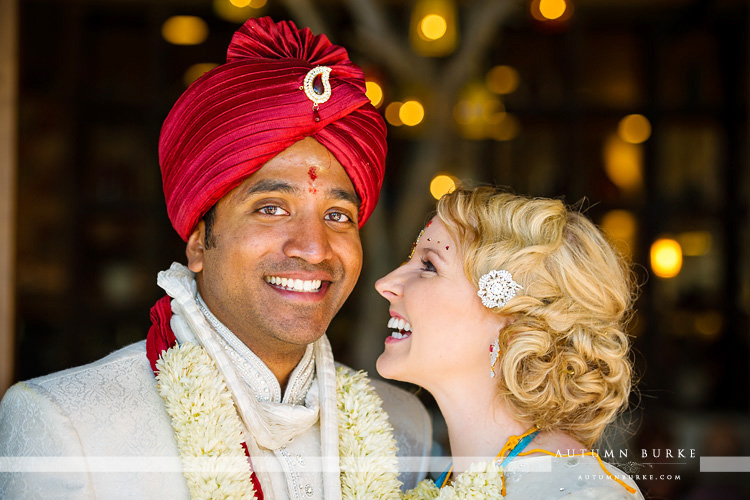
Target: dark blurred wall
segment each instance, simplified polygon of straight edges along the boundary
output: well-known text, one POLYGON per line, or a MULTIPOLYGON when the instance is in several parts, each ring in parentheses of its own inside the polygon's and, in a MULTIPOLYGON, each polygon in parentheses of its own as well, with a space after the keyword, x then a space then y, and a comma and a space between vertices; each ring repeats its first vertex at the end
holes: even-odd
MULTIPOLYGON (((678 448, 700 447, 721 426, 734 428, 738 453, 750 454, 750 253, 748 139, 748 11, 746 1, 588 1, 577 1, 571 18, 552 26, 534 20, 525 1, 505 21, 496 39, 468 70, 467 81, 482 82, 488 69, 497 65, 513 66, 521 77, 517 90, 501 97, 503 108, 515 122, 513 132, 476 133, 460 123, 464 93, 451 106, 458 121, 450 124, 450 152, 434 164, 434 172, 509 186, 523 194, 562 197, 571 204, 583 199, 588 215, 606 227, 618 213, 634 224, 627 248, 642 287, 632 331, 640 382, 633 416, 637 424, 630 443, 678 448), (642 114, 651 122, 651 136, 637 148, 642 168, 639 182, 627 188, 608 171, 609 142, 623 116, 642 114), (697 249, 685 256, 680 274, 671 279, 655 277, 650 262, 651 244, 664 235, 697 249)), ((16 381, 91 361, 121 346, 144 338, 149 325, 148 309, 162 294, 155 282, 156 272, 184 259, 184 245, 169 224, 162 195, 156 146, 161 122, 185 86, 183 74, 193 63, 223 63, 226 47, 238 24, 218 18, 209 1, 24 0, 20 5, 20 67, 17 274, 17 310, 16 381), (207 41, 195 46, 172 46, 161 37, 162 22, 176 14, 200 15, 210 28, 207 41)), ((385 236, 365 227, 362 239, 379 237, 389 269, 401 263, 420 227, 416 224, 397 230, 410 173, 430 132, 430 102, 425 98, 425 123, 412 127, 390 125, 387 173, 376 221, 385 236)), ((332 326, 330 336, 338 359, 371 368, 386 336, 387 305, 371 292, 376 273, 366 270, 354 294, 332 326), (383 323, 361 328, 357 320, 368 311, 382 310, 383 323)), ((353 59, 383 83, 386 105, 409 97, 424 98, 430 89, 404 84, 362 44, 350 3, 331 0, 314 4, 335 42, 348 46, 353 59)), ((703 487, 694 462, 686 465, 685 480, 650 484, 655 496, 680 499, 703 487)), ((376 1, 393 30, 407 38, 410 2, 376 1)), ((411 219, 421 222, 434 201, 424 185, 421 197, 410 201, 411 219)), ((261 12, 279 19, 296 15, 281 2, 270 0, 261 12)), ((465 27, 467 11, 479 1, 457 1, 458 25, 465 27)), ((448 56, 431 61, 439 66, 448 56)), ((365 255, 365 267, 375 258, 365 255)))

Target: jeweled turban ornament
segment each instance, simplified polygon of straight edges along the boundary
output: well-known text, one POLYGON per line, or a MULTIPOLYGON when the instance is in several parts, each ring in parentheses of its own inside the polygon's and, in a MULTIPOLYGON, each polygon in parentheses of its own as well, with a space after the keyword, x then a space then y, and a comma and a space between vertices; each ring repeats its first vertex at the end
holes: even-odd
POLYGON ((479 281, 479 289, 477 293, 481 299, 484 306, 489 308, 502 307, 510 300, 516 296, 516 292, 524 288, 514 281, 510 272, 506 270, 492 270, 481 277, 479 281))
POLYGON ((328 149, 344 168, 361 200, 359 222, 360 228, 371 214, 377 202, 384 174, 386 128, 383 119, 367 97, 362 70, 351 62, 344 48, 332 44, 325 35, 315 35, 307 28, 299 29, 290 21, 275 22, 266 17, 249 20, 236 32, 228 49, 227 62, 208 72, 189 87, 176 103, 164 122, 159 143, 159 155, 168 214, 173 225, 182 238, 186 241, 203 216, 216 202, 279 153, 305 137, 312 137, 328 149))

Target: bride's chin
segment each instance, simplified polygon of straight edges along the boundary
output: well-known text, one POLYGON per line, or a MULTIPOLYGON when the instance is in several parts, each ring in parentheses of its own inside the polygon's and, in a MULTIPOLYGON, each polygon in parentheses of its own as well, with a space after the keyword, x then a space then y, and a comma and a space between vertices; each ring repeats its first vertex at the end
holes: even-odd
POLYGON ((380 376, 386 379, 408 382, 398 375, 400 375, 398 368, 398 362, 391 357, 387 352, 383 352, 378 358, 376 362, 376 370, 380 376))

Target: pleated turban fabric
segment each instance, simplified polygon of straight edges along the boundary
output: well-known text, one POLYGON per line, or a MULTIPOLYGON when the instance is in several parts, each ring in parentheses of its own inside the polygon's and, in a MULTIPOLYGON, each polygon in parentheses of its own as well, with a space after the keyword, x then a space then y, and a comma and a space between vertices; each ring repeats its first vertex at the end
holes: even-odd
MULTIPOLYGON (((359 222, 360 228, 375 209, 383 179, 386 149, 384 121, 365 95, 365 83, 362 70, 351 62, 344 48, 332 44, 325 35, 315 35, 307 28, 299 30, 292 22, 284 21, 276 23, 269 18, 249 19, 235 34, 228 49, 227 62, 210 71, 191 85, 178 100, 164 122, 159 143, 159 156, 168 214, 179 235, 186 241, 205 213, 221 198, 276 155, 299 140, 311 136, 328 149, 345 169, 361 199, 359 222), (314 107, 314 103, 302 87, 307 74, 318 66, 329 67, 330 98, 314 107)), ((316 93, 323 93, 321 74, 316 82, 316 93)))

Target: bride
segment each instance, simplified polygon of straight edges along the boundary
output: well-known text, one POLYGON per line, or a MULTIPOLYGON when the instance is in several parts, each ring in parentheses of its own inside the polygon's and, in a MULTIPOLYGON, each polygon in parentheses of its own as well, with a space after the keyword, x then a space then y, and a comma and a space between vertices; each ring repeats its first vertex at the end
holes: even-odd
POLYGON ((528 198, 483 187, 457 190, 438 201, 437 214, 419 235, 409 261, 376 282, 376 290, 391 303, 389 327, 394 330, 377 362, 377 371, 384 377, 421 385, 433 395, 448 425, 452 465, 435 483, 422 483, 406 498, 467 498, 549 499, 554 498, 643 499, 632 480, 618 468, 604 463, 592 449, 609 423, 626 407, 631 388, 631 365, 625 325, 631 311, 633 290, 629 268, 590 221, 558 200, 528 198))

